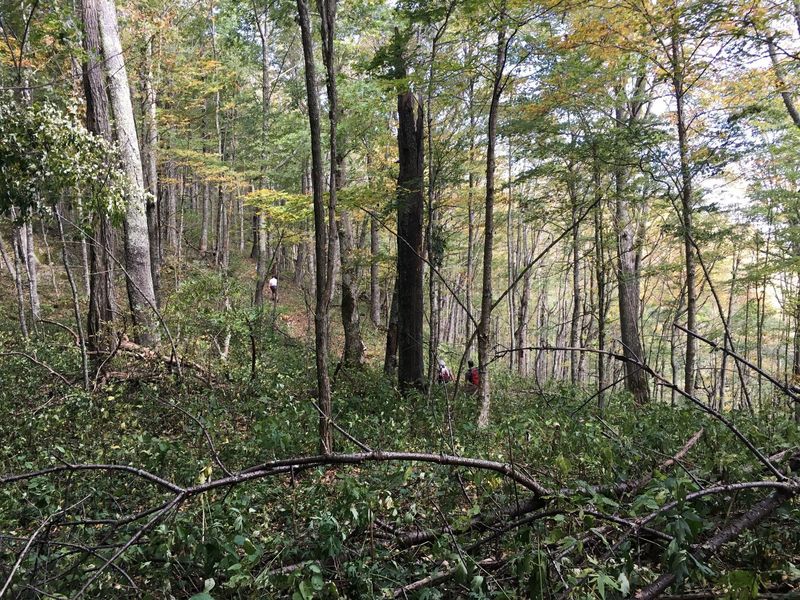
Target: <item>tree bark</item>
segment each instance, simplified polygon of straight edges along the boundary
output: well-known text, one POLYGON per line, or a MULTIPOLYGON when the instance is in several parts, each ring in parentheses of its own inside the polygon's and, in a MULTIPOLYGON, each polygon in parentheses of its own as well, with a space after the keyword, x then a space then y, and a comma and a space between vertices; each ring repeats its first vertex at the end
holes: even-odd
POLYGON ((478 327, 478 350, 481 406, 477 424, 480 429, 488 427, 491 398, 488 372, 490 341, 490 324, 492 305, 492 271, 494 224, 495 166, 495 158, 499 104, 503 88, 503 75, 506 59, 507 46, 504 3, 500 17, 501 21, 497 34, 496 59, 493 77, 493 87, 488 120, 485 211, 483 269, 482 284, 482 298, 480 319, 478 327))
MULTIPOLYGON (((580 239, 580 234, 578 220, 578 202, 576 186, 571 167, 568 174, 568 188, 571 204, 572 230, 572 310, 570 325, 570 339, 569 344, 571 348, 579 347, 579 334, 582 320, 581 305, 580 239)), ((577 385, 579 380, 579 369, 580 353, 573 350, 570 354, 570 381, 573 386, 577 385)))
POLYGON ((104 64, 109 86, 110 105, 114 118, 114 129, 120 149, 122 164, 128 180, 128 200, 124 222, 125 230, 125 261, 128 296, 134 327, 134 337, 140 345, 153 346, 159 342, 159 333, 154 313, 156 305, 151 268, 150 251, 146 213, 146 203, 141 160, 124 57, 119 37, 116 10, 112 0, 98 0, 98 12, 101 38, 105 60, 104 64))
POLYGON ((379 239, 378 221, 376 216, 370 216, 369 220, 370 225, 370 314, 372 322, 375 327, 379 326, 381 321, 381 303, 378 260, 380 248, 379 239))
POLYGON ((387 332, 384 363, 384 373, 389 377, 393 378, 396 374, 397 368, 398 338, 398 314, 399 310, 398 293, 398 284, 396 278, 391 298, 391 303, 387 326, 387 332))
POLYGON ((330 424, 331 412, 331 394, 328 367, 328 299, 327 289, 329 282, 327 277, 329 257, 327 245, 326 219, 323 195, 323 168, 321 146, 321 135, 319 97, 317 88, 312 33, 309 14, 308 0, 297 0, 298 13, 304 60, 309 123, 311 138, 312 172, 312 187, 315 239, 315 275, 316 281, 314 322, 315 320, 315 351, 317 378, 317 394, 321 413, 319 421, 319 441, 322 452, 326 454, 333 451, 332 428, 330 424))
MULTIPOLYGON (((692 194, 692 177, 689 163, 688 128, 685 112, 684 66, 682 60, 682 44, 679 31, 679 25, 676 21, 672 28, 670 47, 671 76, 676 105, 676 126, 677 130, 680 162, 680 182, 679 193, 681 205, 682 232, 684 244, 686 279, 687 328, 694 333, 696 329, 697 295, 695 279, 695 258, 691 240, 693 235, 692 222, 693 217, 692 194)), ((684 390, 691 395, 694 389, 697 340, 687 333, 684 375, 684 390)))
MULTIPOLYGON (((87 346, 93 356, 102 347, 106 326, 113 321, 113 263, 110 258, 113 245, 113 236, 110 220, 106 215, 98 214, 93 217, 93 238, 89 245, 90 281, 89 306, 87 321, 87 346)), ((105 75, 101 67, 102 47, 100 36, 98 8, 98 0, 82 0, 81 4, 83 27, 83 46, 86 58, 83 68, 83 83, 86 102, 86 123, 89 131, 111 142, 112 137, 105 75)))
MULTIPOLYGON (((641 242, 637 237, 638 228, 636 220, 631 214, 630 200, 628 196, 628 176, 623 165, 619 164, 614 167, 614 192, 615 209, 614 222, 617 240, 617 269, 618 301, 620 317, 620 331, 624 355, 637 363, 643 363, 645 358, 642 345, 639 316, 640 310, 640 278, 638 252, 641 242)), ((649 386, 645 372, 632 362, 625 362, 624 367, 626 388, 637 404, 646 404, 650 398, 649 386)), ((626 123, 631 126, 639 117, 641 104, 628 105, 627 114, 625 108, 625 99, 620 97, 615 108, 615 120, 619 129, 626 123)), ((618 93, 621 97, 624 93, 621 88, 618 93)))
POLYGON ((356 271, 353 259, 353 235, 351 219, 349 212, 343 210, 338 226, 340 246, 341 274, 342 285, 341 314, 345 341, 344 346, 344 365, 349 366, 362 366, 365 362, 365 347, 362 339, 360 325, 360 317, 357 305, 358 291, 356 271))
POLYGON ((404 391, 412 387, 421 388, 424 384, 423 323, 424 303, 423 268, 422 254, 423 250, 424 170, 424 118, 422 106, 415 94, 409 91, 398 95, 398 129, 399 171, 397 186, 397 218, 398 222, 397 275, 398 317, 398 383, 404 391))
POLYGON ((158 133, 156 115, 156 94, 153 78, 153 58, 152 37, 148 37, 145 45, 142 84, 143 105, 142 155, 144 183, 148 194, 146 202, 146 210, 148 231, 150 247, 150 258, 154 293, 157 303, 160 286, 160 245, 158 207, 158 182, 157 161, 158 133))
POLYGON ((20 268, 18 256, 15 247, 17 243, 13 242, 11 251, 14 257, 13 264, 9 259, 7 251, 6 253, 5 244, 0 236, 0 255, 2 255, 3 260, 13 277, 17 297, 18 319, 22 335, 27 338, 29 334, 27 326, 25 311, 24 295, 20 273, 20 268))

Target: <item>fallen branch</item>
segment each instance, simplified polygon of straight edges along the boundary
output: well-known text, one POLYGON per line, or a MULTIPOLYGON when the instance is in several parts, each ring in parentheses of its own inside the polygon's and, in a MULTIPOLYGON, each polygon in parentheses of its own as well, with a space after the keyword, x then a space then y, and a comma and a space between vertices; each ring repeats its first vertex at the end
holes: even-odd
POLYGON ((140 359, 161 362, 170 367, 182 368, 186 367, 200 375, 202 380, 209 384, 215 380, 214 376, 206 369, 197 363, 183 359, 179 359, 174 356, 167 356, 159 353, 151 349, 132 342, 123 336, 118 348, 119 351, 127 354, 136 356, 140 359))
MULTIPOLYGON (((755 526, 793 496, 789 491, 781 489, 773 493, 750 509, 735 521, 727 525, 700 547, 696 555, 698 560, 703 560, 713 555, 725 544, 736 538, 744 531, 755 526)), ((670 586, 675 582, 676 576, 671 573, 664 573, 652 583, 637 592, 636 600, 651 600, 659 597, 670 586)))
POLYGON ((61 380, 65 385, 70 386, 74 385, 74 382, 69 381, 66 377, 45 363, 37 359, 36 357, 21 351, 4 351, 0 353, 0 357, 13 356, 20 356, 41 367, 48 371, 52 375, 61 380))
MULTIPOLYGON (((452 567, 445 571, 434 573, 426 577, 401 587, 394 590, 393 595, 394 598, 406 597, 409 593, 441 583, 454 577, 458 571, 458 567, 452 567)), ((504 560, 488 558, 475 563, 477 566, 484 570, 490 570, 499 568, 505 564, 504 560)))

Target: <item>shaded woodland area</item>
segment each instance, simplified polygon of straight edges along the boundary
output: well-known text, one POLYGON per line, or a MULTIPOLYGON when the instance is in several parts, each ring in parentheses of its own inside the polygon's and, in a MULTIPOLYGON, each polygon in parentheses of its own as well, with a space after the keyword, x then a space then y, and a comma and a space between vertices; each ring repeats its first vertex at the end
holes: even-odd
POLYGON ((0 598, 521 598, 797 598, 800 588, 800 5, 796 0, 660 0, 608 2, 501 0, 53 0, 0 1, 0 598))

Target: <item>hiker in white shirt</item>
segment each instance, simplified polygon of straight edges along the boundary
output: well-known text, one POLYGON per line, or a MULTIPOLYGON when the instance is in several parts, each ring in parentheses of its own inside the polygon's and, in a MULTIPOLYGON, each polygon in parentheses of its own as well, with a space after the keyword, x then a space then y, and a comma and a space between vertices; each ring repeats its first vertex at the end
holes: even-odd
POLYGON ((277 277, 273 275, 269 280, 269 286, 272 296, 272 301, 277 303, 277 288, 278 282, 277 277))

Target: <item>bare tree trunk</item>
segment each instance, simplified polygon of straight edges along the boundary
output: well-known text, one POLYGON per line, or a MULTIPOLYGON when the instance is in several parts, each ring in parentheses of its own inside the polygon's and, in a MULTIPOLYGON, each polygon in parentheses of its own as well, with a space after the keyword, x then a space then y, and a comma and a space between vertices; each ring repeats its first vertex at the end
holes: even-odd
MULTIPOLYGON (((113 247, 113 234, 109 219, 106 215, 98 214, 93 219, 93 238, 89 246, 90 281, 89 306, 87 321, 87 343, 90 352, 94 353, 101 348, 105 326, 113 320, 113 264, 110 258, 113 247)), ((98 0, 82 0, 81 4, 83 27, 83 45, 86 56, 86 61, 83 66, 83 83, 86 100, 87 129, 109 141, 112 139, 109 110, 109 104, 105 76, 101 66, 102 54, 98 10, 98 0)))
POLYGON ((67 250, 67 243, 60 212, 56 205, 55 213, 62 245, 62 260, 72 295, 73 309, 76 326, 76 331, 81 354, 83 381, 84 390, 89 390, 89 371, 86 345, 80 313, 80 306, 77 288, 69 264, 67 250))
POLYGON ((100 33, 105 59, 105 68, 109 86, 110 105, 114 118, 114 128, 119 146, 123 167, 128 179, 129 187, 128 192, 129 196, 125 216, 125 259, 128 296, 135 329, 134 333, 136 341, 142 345, 153 346, 159 342, 159 333, 154 313, 156 305, 151 268, 150 251, 146 213, 145 193, 140 155, 123 52, 120 42, 115 7, 112 0, 98 0, 98 13, 100 25, 100 33))
POLYGON ((157 163, 158 133, 156 115, 156 94, 153 78, 153 59, 152 36, 146 40, 144 52, 144 60, 142 68, 143 123, 142 134, 142 157, 144 182, 148 195, 146 202, 146 210, 148 231, 150 247, 150 259, 154 293, 157 303, 160 286, 160 246, 158 206, 158 180, 157 163))
MULTIPOLYGON (((683 48, 677 23, 673 23, 670 48, 671 54, 671 76, 676 105, 676 123, 680 161, 680 190, 682 232, 684 240, 684 247, 686 274, 687 329, 694 333, 696 329, 697 295, 695 279, 695 258, 691 240, 693 235, 692 222, 692 177, 689 162, 689 152, 687 135, 688 127, 685 112, 684 66, 682 62, 683 48)), ((684 376, 684 388, 689 395, 693 393, 695 382, 696 356, 697 341, 691 334, 687 334, 684 376)))
MULTIPOLYGON (((517 318, 516 329, 514 333, 517 359, 517 371, 520 376, 527 376, 527 365, 528 361, 526 347, 528 346, 527 337, 531 282, 532 274, 530 268, 523 276, 523 284, 519 299, 519 303, 516 316, 517 318)), ((531 259, 528 247, 528 228, 524 223, 520 225, 522 230, 521 243, 521 255, 527 264, 531 259)))
POLYGON ((330 424, 331 410, 331 394, 328 367, 328 292, 327 288, 330 283, 327 277, 329 257, 327 245, 326 218, 323 197, 323 165, 322 161, 319 98, 317 87, 312 34, 309 13, 308 0, 297 0, 299 22, 303 49, 309 122, 311 135, 313 205, 314 209, 316 286, 314 319, 315 323, 315 347, 317 378, 317 393, 320 407, 322 411, 319 422, 319 436, 322 453, 329 453, 333 451, 332 428, 330 424))
POLYGON ((596 204, 594 213, 595 276, 597 284, 597 345, 600 352, 597 356, 597 371, 598 389, 597 393, 598 409, 602 412, 605 408, 606 367, 605 358, 602 353, 605 349, 606 335, 606 273, 603 231, 603 207, 601 203, 602 195, 600 166, 596 156, 593 165, 593 177, 594 197, 596 204))
POLYGON ((492 272, 494 220, 495 170, 495 153, 497 133, 497 124, 500 98, 503 90, 502 82, 506 59, 507 45, 505 18, 505 2, 499 17, 501 22, 497 34, 496 59, 493 77, 493 88, 488 121, 485 211, 484 242, 481 313, 478 328, 478 350, 481 406, 477 424, 480 429, 488 427, 491 397, 488 373, 490 339, 490 323, 492 307, 492 272))
POLYGON ((40 300, 38 292, 38 262, 35 253, 32 225, 29 217, 25 223, 19 226, 18 230, 20 241, 20 246, 28 279, 28 288, 33 326, 34 330, 36 329, 36 323, 41 317, 41 309, 40 300))
POLYGON ((0 255, 2 255, 3 260, 13 277, 15 287, 17 295, 18 319, 22 335, 27 338, 29 334, 26 321, 24 295, 20 272, 20 268, 18 256, 15 249, 16 243, 12 243, 12 252, 14 256, 13 264, 9 259, 3 240, 0 236, 0 255))
POLYGON ((150 266, 153 276, 153 292, 158 303, 158 292, 161 285, 161 253, 159 231, 158 206, 158 169, 156 165, 156 158, 158 151, 158 126, 156 120, 156 91, 153 82, 153 40, 150 36, 145 44, 144 53, 144 62, 142 66, 142 100, 143 104, 142 149, 142 162, 145 187, 148 193, 147 200, 147 229, 150 240, 150 266))
POLYGON ((201 213, 201 226, 199 246, 199 252, 201 256, 205 255, 208 249, 208 236, 210 216, 212 211, 211 200, 210 184, 204 181, 203 185, 201 213))
POLYGON ((378 221, 376 216, 370 216, 370 251, 371 255, 370 260, 370 313, 372 322, 376 327, 380 325, 381 319, 380 313, 381 305, 378 258, 380 249, 379 240, 378 221))
MULTIPOLYGON (((576 349, 579 345, 579 333, 582 319, 581 308, 581 288, 580 255, 580 236, 578 220, 577 191, 575 187, 574 175, 570 166, 568 177, 568 190, 571 202, 572 224, 572 311, 570 326, 569 346, 576 349)), ((570 381, 573 386, 577 385, 579 380, 579 362, 581 353, 574 350, 570 354, 570 381)))
POLYGON ((338 226, 340 245, 341 275, 342 285, 341 314, 345 341, 344 346, 344 364, 348 366, 362 366, 365 361, 365 347, 361 337, 360 324, 360 318, 357 305, 358 293, 357 280, 353 258, 353 235, 351 219, 349 212, 343 210, 338 226))
POLYGON ((465 299, 466 314, 465 319, 465 327, 466 353, 469 357, 472 352, 473 339, 472 332, 472 301, 474 274, 473 266, 474 260, 473 256, 475 237, 475 218, 473 202, 476 183, 472 165, 475 158, 475 136, 476 118, 474 113, 475 91, 475 78, 469 80, 468 95, 469 128, 470 133, 468 183, 467 209, 468 227, 466 264, 465 299))
MULTIPOLYGON (((621 341, 624 355, 632 360, 624 364, 626 389, 631 393, 636 403, 641 404, 648 402, 650 398, 648 382, 644 371, 635 364, 644 361, 639 318, 640 300, 639 265, 637 258, 637 252, 640 242, 637 238, 638 227, 634 218, 630 213, 630 205, 627 195, 628 184, 624 167, 619 165, 614 168, 615 202, 615 225, 617 240, 617 275, 621 341)), ((625 122, 626 118, 620 99, 616 108, 616 121, 620 125, 625 122)), ((631 120, 637 118, 634 110, 627 118, 631 120)))
POLYGON ((397 289, 398 285, 396 278, 394 287, 391 297, 391 306, 388 318, 386 344, 384 362, 384 373, 388 376, 393 378, 396 373, 397 369, 398 339, 398 318, 399 306, 397 289))
POLYGON ((402 389, 422 386, 424 382, 423 329, 424 297, 422 253, 423 249, 424 121, 422 105, 412 91, 398 95, 398 109, 399 121, 398 128, 399 172, 397 186, 397 237, 397 285, 398 307, 398 381, 402 389))
POLYGON ((773 37, 769 35, 766 40, 769 55, 777 82, 780 88, 779 93, 789 116, 796 127, 800 127, 800 114, 796 107, 789 88, 786 83, 786 78, 784 70, 777 56, 776 48, 773 37))
MULTIPOLYGON (((49 267, 50 273, 51 284, 55 293, 56 298, 60 298, 60 290, 55 277, 55 270, 54 266, 47 234, 47 228, 43 219, 40 222, 40 229, 49 267)), ((86 273, 85 272, 87 289, 86 290, 89 295, 89 274, 88 265, 85 265, 86 273)), ((82 237, 82 241, 84 241, 83 249, 85 253, 85 237, 82 237)))

